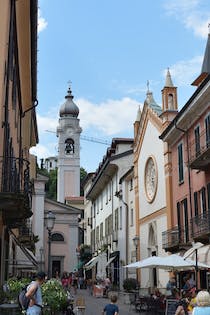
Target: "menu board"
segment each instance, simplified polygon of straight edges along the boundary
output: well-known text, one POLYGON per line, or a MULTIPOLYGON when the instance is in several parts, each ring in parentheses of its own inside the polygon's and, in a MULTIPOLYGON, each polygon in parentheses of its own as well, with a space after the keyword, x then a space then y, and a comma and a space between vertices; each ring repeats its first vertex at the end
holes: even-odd
POLYGON ((177 302, 179 302, 175 299, 167 299, 166 302, 166 308, 165 315, 174 315, 177 307, 177 302))

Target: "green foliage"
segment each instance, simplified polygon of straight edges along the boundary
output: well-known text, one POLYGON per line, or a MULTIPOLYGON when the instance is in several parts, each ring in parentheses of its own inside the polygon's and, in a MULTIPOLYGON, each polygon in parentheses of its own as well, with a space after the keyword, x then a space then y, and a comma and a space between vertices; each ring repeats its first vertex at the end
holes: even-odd
MULTIPOLYGON (((46 169, 42 169, 37 166, 37 172, 42 175, 47 176, 49 179, 47 183, 46 184, 46 197, 50 199, 57 200, 57 169, 53 170, 52 169, 49 173, 46 169)), ((80 169, 80 182, 81 184, 84 178, 85 178, 87 174, 86 170, 82 167, 80 169)), ((80 184, 80 195, 83 196, 84 194, 84 192, 82 187, 80 184)))
POLYGON ((80 196, 84 196, 84 191, 82 185, 82 183, 84 179, 87 175, 87 174, 86 170, 82 167, 80 169, 80 196))
POLYGON ((49 306, 52 312, 53 311, 54 312, 55 311, 64 309, 67 304, 67 293, 63 288, 61 284, 56 279, 53 279, 49 280, 41 286, 42 292, 43 302, 45 306, 49 306))
POLYGON ((46 305, 50 307, 52 311, 59 310, 63 309, 65 306, 67 302, 67 294, 65 290, 64 290, 62 286, 57 280, 53 279, 48 281, 42 285, 42 292, 44 305, 46 305))
POLYGON ((123 286, 124 290, 128 292, 132 291, 136 289, 138 284, 136 279, 132 278, 128 278, 123 281, 123 286))
POLYGON ((91 247, 91 246, 83 244, 81 245, 80 246, 80 260, 85 263, 90 260, 92 256, 91 247))
POLYGON ((56 200, 57 198, 57 169, 53 170, 51 170, 48 174, 49 180, 46 184, 46 196, 47 198, 56 200))
POLYGON ((27 285, 31 281, 28 279, 24 278, 20 280, 19 280, 15 278, 11 278, 7 281, 7 285, 8 291, 6 292, 6 296, 7 300, 17 300, 18 295, 22 288, 27 285))

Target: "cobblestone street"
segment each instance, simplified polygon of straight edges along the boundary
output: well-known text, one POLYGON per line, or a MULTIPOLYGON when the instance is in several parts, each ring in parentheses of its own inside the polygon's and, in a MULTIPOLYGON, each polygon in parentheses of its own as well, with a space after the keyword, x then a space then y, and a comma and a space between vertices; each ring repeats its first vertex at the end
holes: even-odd
MULTIPOLYGON (((108 302, 109 304, 109 298, 95 297, 89 294, 90 293, 86 290, 78 290, 77 295, 75 295, 75 300, 81 296, 84 297, 86 306, 85 315, 98 315, 102 313, 104 307, 108 302)), ((134 307, 126 304, 124 304, 123 297, 119 296, 121 297, 119 298, 117 304, 119 308, 119 314, 122 315, 137 315, 141 313, 139 313, 135 311, 134 307)))

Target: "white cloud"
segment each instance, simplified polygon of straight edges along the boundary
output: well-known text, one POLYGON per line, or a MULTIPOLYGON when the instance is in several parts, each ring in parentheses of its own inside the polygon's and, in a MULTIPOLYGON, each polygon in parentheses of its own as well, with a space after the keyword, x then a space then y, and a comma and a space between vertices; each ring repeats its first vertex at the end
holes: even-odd
POLYGON ((42 116, 39 114, 37 114, 37 119, 39 135, 40 133, 44 133, 47 131, 45 130, 54 131, 56 132, 56 128, 58 124, 58 117, 52 117, 50 113, 49 112, 49 116, 42 116))
MULTIPOLYGON (((136 100, 126 97, 120 100, 115 100, 109 99, 105 101, 98 104, 93 103, 87 99, 81 98, 75 100, 75 102, 78 106, 80 111, 79 117, 81 126, 83 130, 90 128, 94 128, 98 134, 102 133, 105 135, 115 135, 118 133, 125 132, 125 133, 133 128, 133 124, 136 116, 139 104, 136 100)), ((46 130, 52 131, 52 133, 55 132, 58 125, 58 116, 55 117, 55 112, 59 112, 59 108, 52 108, 52 111, 47 114, 47 116, 43 116, 37 113, 37 119, 39 136, 46 134, 46 130)))
POLYGON ((164 8, 165 6, 166 12, 170 15, 175 16, 176 19, 182 22, 187 29, 189 29, 193 30, 194 34, 199 37, 206 38, 208 33, 208 24, 210 21, 210 12, 208 4, 208 0, 174 0, 172 1, 165 1, 164 8), (205 6, 206 3, 206 8, 205 6))
MULTIPOLYGON (((170 71, 172 78, 173 81, 176 82, 176 85, 181 86, 187 86, 194 81, 196 77, 200 74, 203 58, 203 56, 197 56, 189 60, 184 61, 184 60, 178 62, 170 67, 170 71)), ((166 72, 166 71, 163 72, 165 78, 166 72)))
MULTIPOLYGON (((79 119, 80 117, 80 124, 83 130, 83 135, 88 135, 89 129, 95 133, 95 138, 107 136, 114 137, 123 132, 125 137, 133 131, 133 124, 136 117, 139 104, 136 100, 129 98, 124 98, 120 100, 107 100, 99 104, 95 104, 85 99, 81 98, 74 101, 80 109, 79 119)), ((55 118, 55 112, 58 112, 58 108, 52 108, 52 111, 46 116, 42 116, 41 114, 37 114, 37 120, 40 143, 31 149, 31 153, 36 155, 38 159, 56 155, 57 144, 55 132, 58 125, 58 116, 55 118), (52 133, 45 132, 47 130, 52 131, 52 133)), ((92 132, 90 136, 94 136, 92 132)))
POLYGON ((125 132, 125 136, 128 131, 132 130, 134 121, 136 116, 139 103, 137 101, 130 98, 124 98, 120 100, 108 100, 99 104, 94 104, 89 101, 81 98, 76 101, 80 109, 80 115, 81 125, 83 129, 92 128, 96 129, 101 132, 105 135, 113 136, 119 133, 125 132))
POLYGON ((37 157, 38 162, 39 162, 41 158, 46 158, 53 155, 53 156, 57 154, 54 151, 50 150, 50 148, 45 145, 39 144, 37 145, 35 146, 37 147, 33 147, 30 149, 30 153, 36 155, 37 157))
POLYGON ((42 10, 38 9, 38 33, 39 33, 44 30, 47 26, 48 23, 47 22, 45 19, 45 18, 42 17, 41 11, 42 10))

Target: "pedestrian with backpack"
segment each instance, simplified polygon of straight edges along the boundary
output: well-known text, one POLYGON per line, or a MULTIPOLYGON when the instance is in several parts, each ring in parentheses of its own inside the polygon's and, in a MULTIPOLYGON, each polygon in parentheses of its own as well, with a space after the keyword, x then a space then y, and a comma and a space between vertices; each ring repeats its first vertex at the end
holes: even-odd
POLYGON ((44 272, 38 272, 36 276, 36 280, 31 282, 28 286, 27 289, 25 296, 30 299, 28 309, 27 307, 26 314, 29 315, 40 315, 42 310, 42 300, 41 285, 44 283, 46 275, 44 272))

